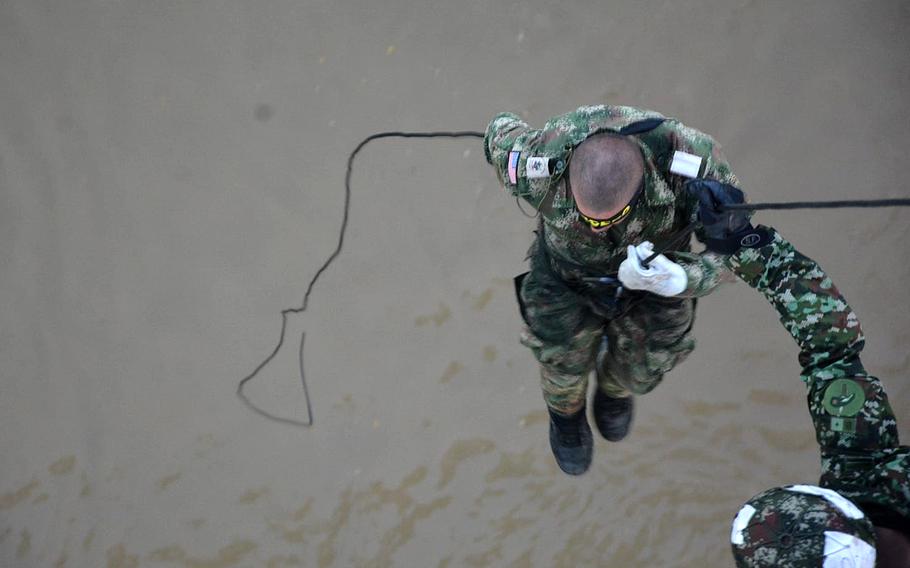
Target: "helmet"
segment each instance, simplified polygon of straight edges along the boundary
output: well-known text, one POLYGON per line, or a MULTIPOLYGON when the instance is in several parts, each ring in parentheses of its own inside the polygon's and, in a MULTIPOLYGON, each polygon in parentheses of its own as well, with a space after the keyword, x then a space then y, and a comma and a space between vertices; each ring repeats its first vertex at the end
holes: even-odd
POLYGON ((810 485, 794 485, 770 489, 750 498, 733 520, 731 540, 734 557, 738 568, 874 568, 876 555, 874 525, 855 504, 834 491, 810 485))

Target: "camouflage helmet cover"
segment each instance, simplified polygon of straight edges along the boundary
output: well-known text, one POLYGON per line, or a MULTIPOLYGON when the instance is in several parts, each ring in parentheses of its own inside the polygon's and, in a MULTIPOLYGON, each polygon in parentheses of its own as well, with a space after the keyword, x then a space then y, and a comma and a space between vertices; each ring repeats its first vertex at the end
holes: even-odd
POLYGON ((834 491, 807 485, 795 485, 770 489, 751 498, 741 509, 734 520, 731 535, 731 542, 736 565, 741 568, 819 568, 836 567, 871 568, 875 565, 875 532, 871 522, 856 505, 834 491))

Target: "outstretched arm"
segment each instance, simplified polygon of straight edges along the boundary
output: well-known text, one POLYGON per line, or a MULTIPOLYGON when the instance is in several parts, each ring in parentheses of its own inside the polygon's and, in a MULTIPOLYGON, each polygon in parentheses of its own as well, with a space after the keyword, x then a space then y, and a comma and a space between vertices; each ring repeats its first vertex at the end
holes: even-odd
POLYGON ((867 373, 860 360, 864 339, 859 320, 833 282, 813 260, 803 255, 773 229, 767 229, 771 242, 759 248, 743 248, 731 257, 731 264, 736 275, 761 293, 776 308, 782 323, 800 347, 799 359, 808 391, 807 401, 821 451, 822 465, 821 485, 835 490, 862 506, 879 526, 904 527, 910 520, 910 447, 899 445, 896 420, 881 381, 867 373))
POLYGON ((760 292, 778 312, 781 322, 800 347, 799 363, 803 367, 802 378, 808 385, 815 381, 844 377, 864 372, 859 356, 864 346, 864 336, 858 318, 834 283, 815 261, 798 252, 792 244, 772 229, 767 229, 770 242, 761 248, 744 248, 730 257, 730 264, 735 274, 746 283, 760 292))

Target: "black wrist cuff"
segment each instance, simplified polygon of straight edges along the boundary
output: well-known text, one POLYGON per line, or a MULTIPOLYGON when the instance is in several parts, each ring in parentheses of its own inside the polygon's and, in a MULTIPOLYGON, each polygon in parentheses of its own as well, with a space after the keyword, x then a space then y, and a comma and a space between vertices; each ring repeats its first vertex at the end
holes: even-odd
POLYGON ((756 228, 750 224, 746 227, 722 239, 705 238, 704 242, 708 250, 722 254, 729 255, 734 254, 742 248, 759 248, 769 243, 772 239, 772 235, 768 229, 762 226, 756 228))

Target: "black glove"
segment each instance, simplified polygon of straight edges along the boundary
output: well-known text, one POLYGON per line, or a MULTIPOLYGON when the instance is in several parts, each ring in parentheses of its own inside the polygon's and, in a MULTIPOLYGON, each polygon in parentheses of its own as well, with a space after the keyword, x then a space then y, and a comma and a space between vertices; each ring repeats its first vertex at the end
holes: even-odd
POLYGON ((750 212, 744 209, 722 210, 723 205, 740 204, 745 202, 743 192, 734 186, 710 179, 694 179, 686 183, 686 191, 699 201, 698 217, 704 228, 705 244, 708 250, 724 254, 735 254, 741 247, 755 248, 763 246, 771 240, 770 234, 764 227, 754 228, 750 222, 750 212))

